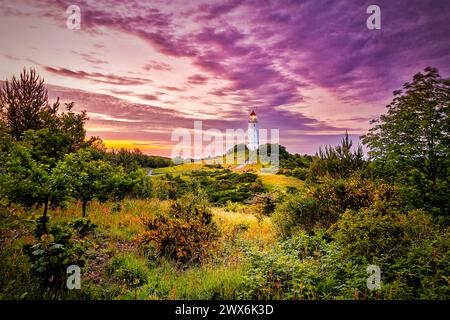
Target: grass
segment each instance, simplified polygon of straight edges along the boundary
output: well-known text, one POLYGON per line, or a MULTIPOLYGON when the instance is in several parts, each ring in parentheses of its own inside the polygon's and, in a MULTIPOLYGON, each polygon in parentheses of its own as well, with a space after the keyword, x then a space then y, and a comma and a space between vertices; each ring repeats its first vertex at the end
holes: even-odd
MULTIPOLYGON (((182 268, 174 262, 146 253, 146 249, 138 246, 135 239, 144 229, 141 219, 167 210, 169 202, 157 200, 124 200, 121 205, 121 211, 115 210, 116 203, 100 203, 94 200, 89 204, 87 217, 98 226, 95 235, 92 239, 95 243, 87 268, 83 270, 83 281, 81 296, 90 299, 238 299, 246 271, 246 262, 241 248, 242 243, 263 248, 276 240, 270 218, 266 217, 259 220, 250 212, 229 212, 222 208, 212 208, 214 220, 220 229, 222 236, 210 259, 202 265, 189 265, 182 268), (96 261, 101 257, 101 262, 96 261)), ((0 253, 2 273, 0 298, 4 299, 11 298, 20 299, 32 298, 40 295, 33 292, 33 278, 30 272, 30 264, 22 249, 24 244, 34 242, 32 231, 34 226, 33 219, 41 214, 41 209, 26 210, 21 208, 15 208, 13 214, 3 211, 0 229, 1 240, 0 245, 0 253)), ((51 225, 64 224, 81 216, 81 207, 79 203, 71 203, 64 209, 49 210, 51 225)), ((244 211, 251 207, 243 207, 244 211)))
POLYGON ((237 294, 241 286, 245 270, 243 266, 231 267, 227 267, 211 265, 206 265, 194 268, 190 268, 181 272, 170 264, 166 264, 150 270, 148 274, 147 283, 133 291, 126 292, 118 298, 123 299, 168 299, 172 300, 177 299, 234 299, 238 298, 237 294))
POLYGON ((196 163, 185 163, 187 164, 182 164, 174 166, 159 168, 154 169, 153 174, 157 175, 162 174, 170 173, 171 174, 175 174, 188 173, 197 170, 207 170, 207 168, 204 164, 196 163))
POLYGON ((271 191, 279 187, 285 188, 290 187, 300 189, 304 186, 304 182, 301 180, 294 177, 287 176, 283 175, 271 174, 260 174, 259 177, 260 178, 262 182, 264 187, 271 191))
MULTIPOLYGON (((98 225, 100 230, 104 231, 110 238, 125 241, 130 241, 145 229, 141 222, 142 218, 148 217, 158 212, 162 212, 167 207, 168 202, 156 200, 132 200, 125 200, 121 205, 120 213, 114 211, 115 204, 110 202, 104 203, 93 201, 89 204, 87 216, 92 222, 98 225)), ((73 203, 64 209, 59 209, 50 212, 53 222, 56 223, 66 222, 81 216, 81 204, 73 203)))
POLYGON ((221 208, 213 208, 213 214, 214 220, 218 225, 222 232, 225 241, 236 241, 237 238, 254 244, 260 246, 265 246, 275 241, 275 234, 271 220, 269 217, 263 217, 261 221, 254 215, 248 213, 228 212, 221 208))

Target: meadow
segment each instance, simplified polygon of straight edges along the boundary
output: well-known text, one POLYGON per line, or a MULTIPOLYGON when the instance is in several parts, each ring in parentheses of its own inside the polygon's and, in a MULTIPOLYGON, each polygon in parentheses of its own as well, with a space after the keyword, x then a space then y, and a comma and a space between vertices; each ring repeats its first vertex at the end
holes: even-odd
MULTIPOLYGON (((320 148, 315 155, 291 154, 282 144, 262 145, 256 152, 255 162, 246 165, 218 163, 221 157, 176 165, 172 159, 146 155, 139 150, 107 150, 100 137, 85 137, 86 112, 74 113, 70 102, 62 111, 58 102, 49 106, 45 87, 35 71, 25 71, 0 91, 0 299, 327 299, 423 299, 450 299, 450 165, 449 122, 450 81, 439 76, 436 69, 426 68, 424 74, 415 75, 412 82, 404 85, 406 92, 396 92, 388 111, 361 140, 370 151, 365 155, 361 145, 355 146, 346 132, 339 145, 320 148), (279 150, 279 172, 268 173, 262 150, 279 150), (42 103, 30 112, 24 92, 28 92, 42 103)), ((239 155, 237 145, 226 154, 248 160, 249 148, 239 155)))
MULTIPOLYGON (((250 209, 243 207, 237 212, 230 212, 218 207, 212 209, 213 219, 220 229, 221 237, 218 246, 214 248, 216 256, 199 266, 191 266, 183 268, 169 260, 153 256, 154 252, 140 247, 136 239, 145 229, 142 220, 166 210, 169 200, 150 200, 128 199, 123 202, 119 212, 115 212, 115 203, 111 202, 101 203, 95 200, 89 205, 88 219, 98 227, 90 236, 91 248, 82 278, 82 289, 72 297, 97 299, 101 298, 128 299, 238 299, 247 268, 242 250, 243 246, 264 247, 276 240, 270 217, 264 217, 262 221, 257 219, 250 209)), ((2 239, 12 239, 7 243, 2 243, 2 247, 8 246, 9 250, 2 250, 3 288, 3 297, 32 298, 30 266, 25 262, 27 258, 22 249, 24 245, 33 243, 33 219, 39 214, 38 210, 25 210, 21 208, 14 208, 14 214, 5 219, 3 211, 1 229, 2 239)), ((72 202, 66 208, 49 211, 52 226, 65 225, 80 216, 81 203, 72 202)))

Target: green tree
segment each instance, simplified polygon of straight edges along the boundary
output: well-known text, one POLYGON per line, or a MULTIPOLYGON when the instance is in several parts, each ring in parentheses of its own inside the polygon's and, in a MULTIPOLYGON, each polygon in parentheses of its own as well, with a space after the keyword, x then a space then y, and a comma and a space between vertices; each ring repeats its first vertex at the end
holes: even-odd
POLYGON ((7 80, 0 90, 0 117, 11 131, 11 135, 17 140, 21 140, 24 132, 28 130, 36 130, 42 128, 43 124, 43 120, 41 117, 42 111, 52 115, 56 113, 55 105, 51 106, 48 103, 48 95, 47 90, 44 85, 44 80, 39 77, 34 69, 27 71, 25 68, 17 79, 14 75, 11 80, 7 80))
POLYGON ((49 165, 43 162, 36 161, 33 157, 28 146, 23 143, 17 143, 12 146, 1 167, 2 171, 0 177, 0 187, 1 195, 7 197, 9 201, 21 204, 27 207, 44 205, 42 218, 39 221, 42 228, 41 233, 47 233, 46 224, 48 220, 47 214, 49 206, 54 207, 60 206, 65 199, 65 185, 57 186, 55 176, 49 165))
POLYGON ((65 104, 65 111, 59 112, 60 103, 58 99, 52 106, 48 105, 47 91, 41 78, 31 69, 28 73, 25 69, 17 80, 14 76, 11 81, 7 81, 0 91, 0 152, 0 181, 1 195, 6 197, 11 201, 28 206, 43 205, 44 209, 42 220, 43 232, 46 232, 47 212, 49 206, 54 207, 61 205, 66 197, 64 184, 57 185, 53 171, 58 162, 63 159, 64 155, 90 145, 94 140, 85 141, 86 132, 83 125, 87 119, 86 112, 76 113, 72 111, 74 104, 70 103, 65 104))
POLYGON ((311 175, 314 177, 328 175, 335 178, 346 178, 352 173, 365 167, 365 163, 363 151, 360 145, 355 149, 353 149, 353 143, 346 131, 340 145, 334 147, 332 146, 326 146, 324 150, 320 148, 313 161, 310 166, 311 175))
POLYGON ((139 178, 138 174, 134 175, 125 173, 122 167, 116 167, 105 161, 94 159, 93 155, 89 150, 81 149, 76 152, 65 155, 64 160, 59 162, 55 170, 55 176, 58 180, 58 186, 66 186, 69 195, 81 201, 82 205, 82 216, 86 217, 88 203, 95 198, 102 202, 109 199, 120 200, 132 191, 139 178))
POLYGON ((449 209, 449 200, 450 190, 448 184, 450 168, 450 79, 445 79, 440 76, 437 69, 428 67, 424 73, 419 73, 414 76, 412 82, 405 83, 402 90, 394 91, 394 99, 387 107, 387 113, 372 121, 374 125, 363 138, 363 143, 370 147, 369 155, 374 162, 379 173, 386 177, 392 177, 406 184, 410 189, 409 193, 412 202, 417 206, 434 207, 435 211, 444 212, 449 209))

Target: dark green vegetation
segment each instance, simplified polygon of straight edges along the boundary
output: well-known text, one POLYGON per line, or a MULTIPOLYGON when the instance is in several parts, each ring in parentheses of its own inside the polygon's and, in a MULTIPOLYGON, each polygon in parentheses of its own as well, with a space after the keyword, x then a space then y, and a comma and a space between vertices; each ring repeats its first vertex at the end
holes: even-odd
POLYGON ((354 147, 346 133, 338 146, 326 146, 314 156, 290 154, 283 146, 279 146, 280 170, 277 174, 261 173, 259 164, 238 168, 225 164, 186 164, 174 166, 169 159, 147 156, 136 150, 107 151, 99 138, 86 139, 84 127, 87 114, 72 112, 72 103, 61 110, 58 102, 49 106, 44 84, 34 72, 23 72, 20 78, 7 81, 0 93, 0 299, 181 299, 448 299, 450 295, 449 181, 450 167, 450 81, 440 77, 435 69, 428 68, 394 94, 394 99, 363 140, 369 150, 370 159, 366 159, 360 147, 354 147), (69 265, 79 265, 82 276, 81 290, 68 290, 66 286, 66 270, 69 265), (374 290, 367 289, 367 265, 378 265, 381 270, 381 288, 374 290), (148 167, 155 168, 155 176, 147 176, 148 167))
POLYGON ((255 173, 245 173, 239 174, 227 169, 218 169, 214 170, 194 171, 187 174, 177 175, 167 174, 163 176, 155 177, 151 182, 153 187, 154 195, 160 199, 176 199, 189 192, 204 192, 211 203, 219 205, 225 204, 229 201, 236 202, 242 202, 251 200, 254 195, 263 191, 264 189, 261 181, 255 173))

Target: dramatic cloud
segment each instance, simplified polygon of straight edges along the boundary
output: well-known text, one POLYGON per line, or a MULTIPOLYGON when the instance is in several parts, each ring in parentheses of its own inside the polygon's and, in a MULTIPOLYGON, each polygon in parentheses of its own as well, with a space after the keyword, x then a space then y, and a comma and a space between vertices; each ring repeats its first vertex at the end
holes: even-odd
POLYGON ((87 72, 83 71, 74 71, 64 68, 55 68, 47 66, 43 68, 49 72, 57 75, 75 78, 78 79, 86 79, 94 82, 101 83, 126 86, 132 85, 147 84, 152 82, 151 80, 142 78, 130 77, 124 77, 118 76, 111 74, 104 74, 96 72, 92 73, 87 72))
POLYGON ((280 128, 282 143, 294 152, 314 152, 321 143, 338 142, 340 134, 347 130, 356 137, 367 130, 370 120, 383 112, 394 90, 429 65, 438 67, 443 75, 450 74, 450 43, 449 39, 450 1, 401 0, 397 1, 380 0, 376 3, 381 9, 381 30, 369 30, 366 26, 368 1, 285 0, 161 1, 79 0, 77 4, 81 10, 81 30, 67 30, 65 10, 73 2, 69 0, 50 0, 39 2, 23 0, 0 5, 0 28, 14 31, 15 35, 2 34, 3 67, 0 71, 3 78, 18 72, 23 65, 37 67, 50 83, 73 89, 77 94, 70 97, 95 114, 90 123, 103 131, 89 130, 111 139, 159 141, 169 143, 170 130, 176 126, 192 127, 194 119, 202 119, 206 127, 219 129, 245 127, 246 113, 255 108, 263 128, 280 128))
POLYGON ((198 74, 196 75, 195 75, 188 77, 188 83, 191 84, 205 84, 207 81, 208 79, 209 78, 198 74))

